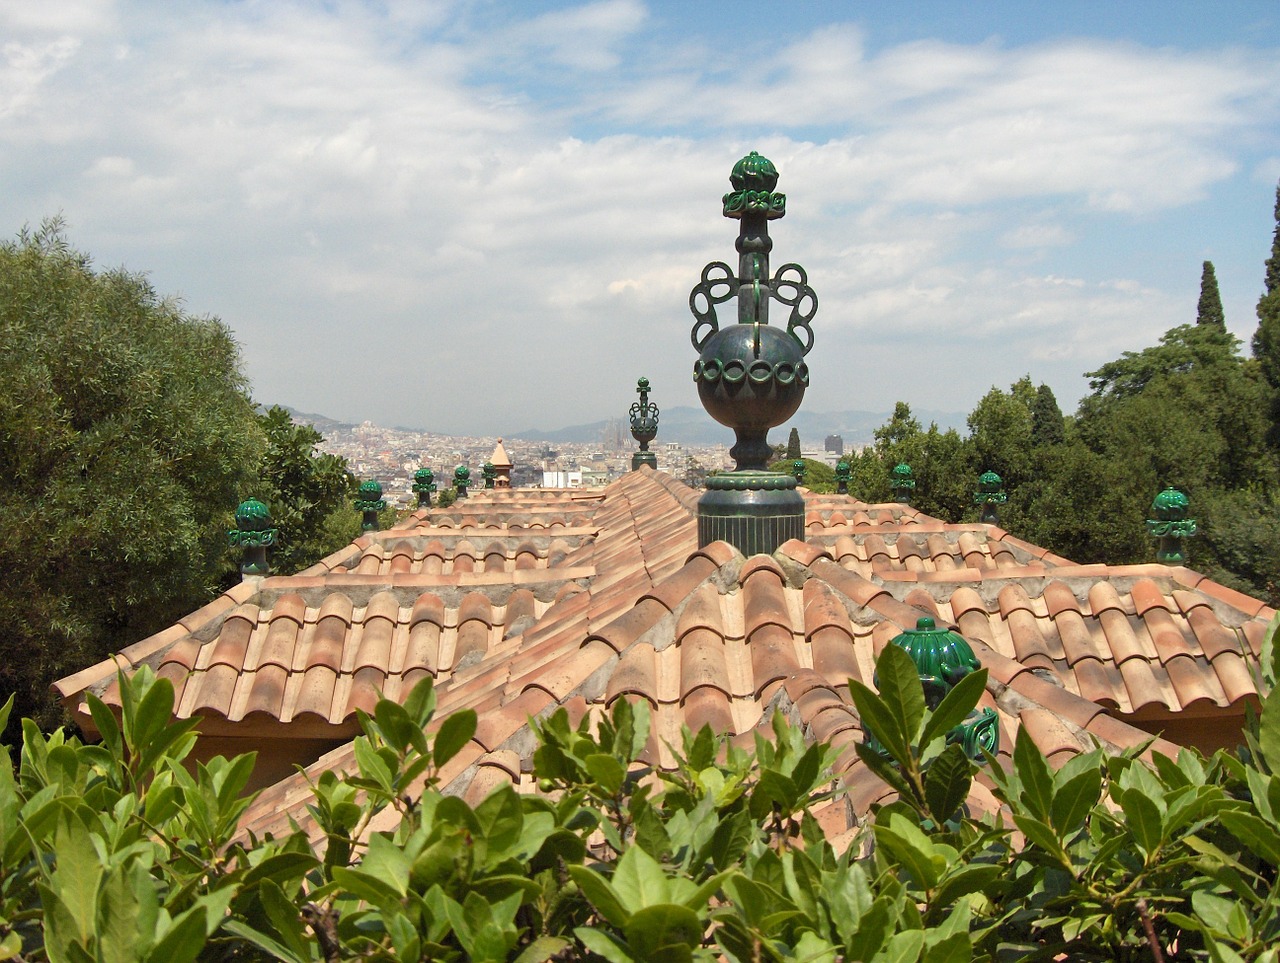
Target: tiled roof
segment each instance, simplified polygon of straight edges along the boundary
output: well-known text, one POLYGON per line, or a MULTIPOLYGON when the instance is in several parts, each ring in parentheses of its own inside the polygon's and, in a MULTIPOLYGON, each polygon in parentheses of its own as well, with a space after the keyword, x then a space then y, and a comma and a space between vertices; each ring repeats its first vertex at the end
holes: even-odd
MULTIPOLYGON (((1250 670, 1272 610, 1183 568, 1078 566, 987 525, 948 525, 901 505, 868 505, 840 496, 807 496, 807 540, 787 542, 775 555, 745 559, 724 542, 696 549, 697 493, 666 475, 643 469, 594 494, 487 490, 441 511, 420 511, 394 530, 366 537, 298 576, 245 583, 174 627, 121 653, 125 666, 145 661, 175 681, 179 716, 201 715, 214 730, 231 732, 251 721, 302 734, 352 732, 355 708, 369 708, 379 691, 396 698, 426 672, 436 677, 442 713, 469 706, 479 713, 477 736, 440 774, 453 791, 482 796, 498 779, 527 784, 533 746, 529 720, 563 706, 575 717, 606 710, 616 698, 647 699, 654 712, 647 762, 668 767, 682 727, 707 725, 745 740, 778 709, 794 724, 840 748, 846 796, 822 817, 829 832, 838 832, 888 792, 851 750, 863 733, 846 688, 850 678, 871 684, 874 658, 887 641, 926 614, 966 635, 991 677, 985 703, 999 711, 1005 753, 1021 726, 1055 762, 1092 746, 1134 747, 1151 737, 1128 724, 1194 710, 1200 716, 1235 714, 1258 696, 1250 670)), ((295 775, 263 792, 246 818, 257 833, 281 829, 307 794, 305 777, 295 775)), ((58 689, 87 723, 81 694, 88 688, 113 701, 114 660, 62 681, 58 689)), ((341 746, 313 763, 309 771, 353 765, 350 746, 341 746)), ((976 804, 992 802, 980 787, 976 804)))

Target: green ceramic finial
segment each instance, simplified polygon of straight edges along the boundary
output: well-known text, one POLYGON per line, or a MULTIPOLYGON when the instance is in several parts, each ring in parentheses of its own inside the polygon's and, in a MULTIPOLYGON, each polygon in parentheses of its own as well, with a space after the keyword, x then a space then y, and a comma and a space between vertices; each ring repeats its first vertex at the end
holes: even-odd
POLYGON ((494 489, 496 480, 497 472, 496 468, 491 462, 487 461, 482 465, 483 488, 488 489, 494 489))
POLYGON ((906 462, 896 464, 891 471, 891 485, 896 501, 905 504, 909 504, 911 494, 916 485, 911 468, 906 462))
POLYGON ((724 217, 739 219, 746 214, 761 214, 769 219, 776 219, 785 215, 785 194, 773 193, 780 176, 772 161, 753 151, 736 163, 731 172, 730 179, 734 190, 723 197, 724 217))
POLYGON ((461 464, 455 468, 453 481, 456 497, 460 499, 466 498, 470 482, 470 472, 469 468, 461 464))
POLYGON ((996 506, 1006 503, 1008 496, 1002 489, 1003 482, 1000 476, 993 471, 988 470, 979 477, 979 489, 974 493, 973 500, 974 504, 980 507, 979 522, 998 525, 998 512, 996 506))
POLYGON ((418 508, 431 507, 431 494, 437 491, 437 486, 434 481, 434 472, 428 467, 421 467, 414 473, 414 483, 412 489, 418 496, 418 508))
POLYGON ((382 487, 378 481, 371 479, 361 483, 358 489, 358 494, 353 507, 362 513, 362 531, 374 531, 378 529, 378 513, 386 508, 386 503, 382 496, 383 492, 382 487))
POLYGON ((791 474, 795 477, 797 486, 803 485, 807 467, 803 459, 794 459, 791 464, 791 474))
POLYGON ((277 543, 278 530, 272 526, 269 507, 253 497, 242 502, 236 509, 235 516, 237 528, 228 532, 230 545, 244 547, 244 556, 240 567, 243 575, 269 575, 269 567, 266 550, 277 543))
POLYGON ((1149 534, 1158 539, 1157 559, 1160 563, 1179 565, 1185 563, 1185 550, 1183 539, 1197 535, 1197 520, 1188 518, 1189 500, 1183 491, 1168 486, 1156 496, 1150 509, 1156 518, 1146 520, 1149 534))
POLYGON ((848 494, 848 485, 851 480, 851 465, 846 459, 840 459, 835 468, 835 478, 838 494, 848 494))

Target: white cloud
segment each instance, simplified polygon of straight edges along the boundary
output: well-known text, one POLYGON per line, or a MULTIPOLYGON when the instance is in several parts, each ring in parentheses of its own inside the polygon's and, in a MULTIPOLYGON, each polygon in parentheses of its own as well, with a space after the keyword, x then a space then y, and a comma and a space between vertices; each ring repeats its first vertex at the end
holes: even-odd
MULTIPOLYGON (((71 240, 106 262, 153 270, 158 288, 183 293, 193 310, 220 313, 239 333, 259 396, 341 416, 507 430, 595 419, 602 406, 627 404, 639 365, 668 404, 693 404, 687 294, 706 260, 732 260, 736 224, 719 217, 729 166, 751 148, 777 161, 790 213, 774 226, 775 262, 801 261, 819 294, 813 406, 868 407, 904 362, 934 364, 957 395, 1014 379, 1036 359, 1079 371, 1151 340, 1186 313, 1167 285, 1098 254, 1110 224, 1167 231, 1166 219, 1246 172, 1261 178, 1275 164, 1280 60, 1275 50, 1193 53, 1101 42, 964 45, 937 40, 875 49, 869 27, 847 24, 742 40, 761 63, 745 72, 719 29, 659 44, 654 19, 638 0, 608 0, 538 12, 460 3, 263 3, 119 5, 91 21, 10 19, 0 78, 0 212, 9 232, 61 209, 72 224, 71 240), (851 402, 848 371, 865 361, 866 401, 851 402), (504 27, 477 26, 477 11, 506 10, 504 27), (337 390, 348 370, 361 392, 337 390)), ((918 390, 941 393, 931 377, 918 390)))

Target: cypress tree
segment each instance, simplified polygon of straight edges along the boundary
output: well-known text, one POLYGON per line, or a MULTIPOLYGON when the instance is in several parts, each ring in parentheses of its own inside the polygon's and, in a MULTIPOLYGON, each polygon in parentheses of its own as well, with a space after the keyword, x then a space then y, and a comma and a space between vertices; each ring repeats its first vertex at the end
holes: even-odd
POLYGON ((1225 317, 1214 267, 1211 261, 1203 261, 1201 285, 1196 324, 1201 325, 1214 324, 1221 328, 1225 329, 1225 317))
POLYGON ((1271 254, 1266 263, 1264 292, 1257 305, 1259 325, 1252 339, 1253 356, 1258 360, 1264 377, 1273 390, 1280 390, 1280 183, 1276 193, 1275 217, 1276 223, 1271 254))
POLYGON ((802 456, 800 440, 797 427, 792 427, 790 431, 787 448, 786 458, 791 460, 800 459, 802 456))
POLYGON ((1064 418, 1052 389, 1046 384, 1041 384, 1037 390, 1032 409, 1032 423, 1031 438, 1034 445, 1039 446, 1060 444, 1065 441, 1064 418))

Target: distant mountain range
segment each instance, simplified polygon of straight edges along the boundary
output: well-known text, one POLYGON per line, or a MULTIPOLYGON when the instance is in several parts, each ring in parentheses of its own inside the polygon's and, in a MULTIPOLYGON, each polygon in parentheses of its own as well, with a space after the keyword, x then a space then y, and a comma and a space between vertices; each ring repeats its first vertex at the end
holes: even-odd
MULTIPOLYGON (((810 449, 820 448, 827 435, 840 435, 847 447, 869 443, 873 440, 873 431, 890 420, 891 412, 851 411, 832 412, 800 411, 789 422, 770 431, 770 440, 776 444, 785 443, 791 427, 797 427, 803 445, 810 449)), ((733 431, 718 424, 701 408, 678 406, 661 410, 657 443, 676 442, 686 446, 733 445, 733 431)), ((599 442, 609 422, 601 420, 554 429, 531 428, 505 437, 522 440, 588 444, 599 442)), ((961 412, 945 412, 922 409, 912 413, 925 428, 935 421, 942 430, 953 428, 963 432, 966 426, 966 414, 961 412)), ((334 430, 349 430, 357 426, 319 414, 303 412, 283 405, 296 419, 312 424, 322 434, 334 430)), ((450 435, 449 431, 437 427, 429 429, 393 426, 399 430, 428 431, 434 434, 450 435)), ((623 418, 624 433, 629 428, 623 418)))

